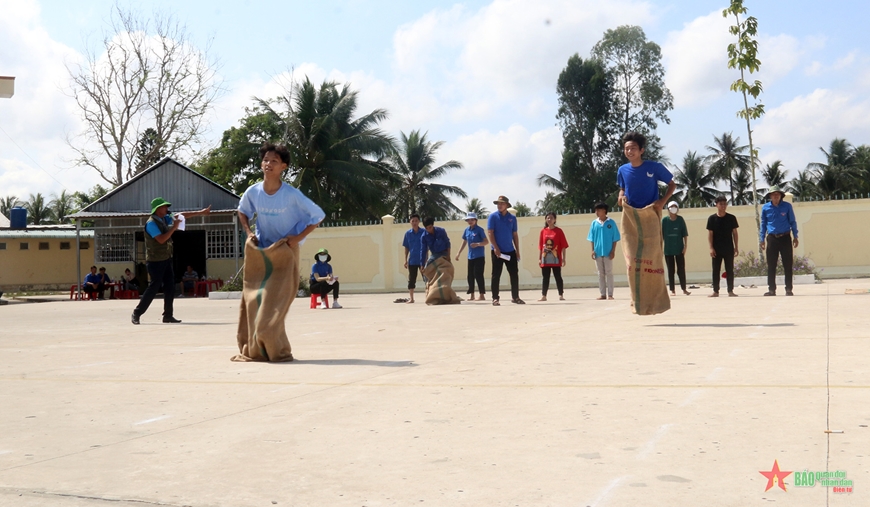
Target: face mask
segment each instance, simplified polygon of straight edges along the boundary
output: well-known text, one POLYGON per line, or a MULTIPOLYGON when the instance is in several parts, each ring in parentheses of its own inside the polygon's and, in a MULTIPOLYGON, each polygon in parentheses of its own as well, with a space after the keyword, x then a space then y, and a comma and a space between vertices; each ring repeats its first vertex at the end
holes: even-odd
POLYGON ((670 207, 672 208, 668 208, 668 211, 672 214, 678 214, 679 209, 675 207, 670 207))
POLYGON ((326 255, 318 255, 318 260, 321 262, 326 262, 328 256, 326 255))

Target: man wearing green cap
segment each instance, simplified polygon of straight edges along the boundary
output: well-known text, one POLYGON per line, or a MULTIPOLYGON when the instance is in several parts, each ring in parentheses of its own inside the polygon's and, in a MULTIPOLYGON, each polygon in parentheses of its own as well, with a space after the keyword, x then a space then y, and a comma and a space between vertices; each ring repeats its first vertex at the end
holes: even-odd
POLYGON ((329 292, 333 292, 333 301, 332 308, 337 309, 343 308, 338 302, 339 294, 339 283, 337 278, 333 274, 332 266, 328 263, 332 260, 327 249, 322 248, 315 254, 315 263, 313 264, 310 279, 310 290, 312 294, 319 294, 321 298, 321 303, 320 308, 324 309, 328 307, 326 303, 326 297, 329 292))
POLYGON ((763 296, 776 296, 776 270, 778 261, 781 256, 784 272, 785 292, 786 296, 793 296, 793 249, 799 246, 797 223, 792 205, 784 200, 785 194, 778 186, 772 186, 766 197, 770 198, 769 202, 765 203, 761 210, 760 237, 760 248, 765 251, 768 269, 768 291, 763 296))
POLYGON ((179 213, 183 220, 174 220, 169 213, 170 203, 161 197, 151 200, 152 214, 145 226, 146 266, 149 274, 150 282, 139 303, 132 313, 131 322, 138 325, 141 317, 148 309, 158 291, 162 288, 164 293, 164 304, 163 323, 181 323, 173 315, 173 305, 175 289, 175 279, 172 265, 173 245, 171 237, 183 221, 192 217, 209 214, 211 206, 195 212, 179 213))

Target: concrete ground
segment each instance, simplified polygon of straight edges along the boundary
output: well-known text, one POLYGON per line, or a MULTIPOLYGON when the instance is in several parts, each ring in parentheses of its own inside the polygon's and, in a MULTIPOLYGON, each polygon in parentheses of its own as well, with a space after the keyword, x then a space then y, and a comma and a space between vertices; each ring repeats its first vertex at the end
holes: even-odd
POLYGON ((862 279, 796 287, 796 297, 761 298, 762 289, 738 289, 739 298, 707 299, 708 288, 674 298, 669 313, 641 318, 630 313, 627 289, 617 288, 616 301, 595 301, 597 289, 566 290, 566 301, 534 302, 538 295, 524 290, 525 306, 473 302, 443 307, 391 303, 399 295, 345 295, 342 310, 309 310, 307 299, 294 302, 287 319, 296 361, 288 364, 234 363, 238 301, 176 300, 177 325, 160 324, 161 302, 157 300, 138 327, 129 323, 132 301, 15 303, 0 308, 0 501, 2 506, 398 506, 421 505, 518 506, 850 506, 870 504, 870 317, 870 280, 862 279), (855 491, 841 494, 821 485, 799 488, 797 471, 845 471, 855 491), (775 483, 765 492, 774 462, 785 472, 785 492, 775 483))

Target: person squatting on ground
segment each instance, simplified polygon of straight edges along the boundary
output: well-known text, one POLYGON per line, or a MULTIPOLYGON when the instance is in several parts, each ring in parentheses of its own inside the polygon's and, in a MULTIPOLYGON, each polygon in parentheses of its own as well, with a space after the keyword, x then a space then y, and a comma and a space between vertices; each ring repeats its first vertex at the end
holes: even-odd
MULTIPOLYGON (((172 237, 183 220, 174 220, 169 211, 171 204, 161 197, 151 200, 152 214, 145 226, 146 267, 149 275, 150 281, 131 317, 132 323, 138 325, 140 321, 140 317, 147 311, 156 295, 162 288, 164 296, 164 302, 163 323, 180 323, 181 321, 174 318, 173 307, 175 292, 175 279, 173 269, 173 246, 172 237)), ((179 213, 185 220, 193 217, 210 214, 211 205, 199 211, 179 213)))
POLYGON ((785 194, 778 186, 772 186, 766 197, 770 198, 769 202, 765 203, 761 210, 760 246, 767 258, 768 273, 768 292, 763 296, 776 296, 776 268, 780 256, 783 265, 786 296, 793 296, 793 249, 799 246, 797 224, 792 205, 784 200, 785 194), (791 240, 791 232, 795 236, 791 240))
POLYGON ((420 262, 420 256, 421 240, 424 233, 423 229, 419 227, 420 222, 420 218, 418 214, 412 214, 410 218, 410 223, 412 227, 405 233, 403 241, 404 252, 405 258, 404 267, 409 270, 408 288, 409 294, 409 299, 407 303, 415 303, 414 294, 418 273, 421 267, 420 262))
POLYGON ((99 300, 104 299, 104 293, 106 286, 101 275, 97 273, 97 266, 91 266, 90 271, 83 281, 82 288, 84 292, 89 294, 96 293, 99 300))
POLYGON ((685 257, 688 233, 685 221, 679 214, 679 206, 676 201, 672 201, 667 204, 668 216, 662 219, 662 234, 664 245, 664 254, 668 272, 668 279, 671 296, 675 296, 675 267, 683 294, 690 295, 686 285, 685 257))
POLYGON ((734 291, 734 257, 739 254, 738 241, 738 223, 735 216, 726 212, 727 204, 727 199, 720 195, 715 200, 717 212, 709 217, 707 222, 708 240, 712 262, 712 279, 713 291, 709 297, 718 297, 720 286, 720 269, 724 260, 728 294, 731 298, 738 296, 734 291))
POLYGON ((343 308, 338 302, 339 296, 339 281, 333 275, 333 270, 330 264, 331 256, 326 248, 322 248, 315 254, 315 262, 312 266, 309 284, 311 294, 318 294, 321 299, 320 309, 327 309, 326 297, 330 291, 333 293, 333 299, 332 308, 337 309, 343 308))
POLYGON ((185 272, 183 273, 182 278, 183 289, 182 294, 189 292, 193 293, 195 289, 196 282, 198 281, 199 277, 198 273, 194 270, 193 270, 192 266, 188 265, 185 272))
POLYGON ((492 302, 493 306, 500 306, 499 293, 499 286, 502 269, 506 266, 510 280, 512 303, 521 304, 526 304, 519 296, 518 263, 520 259, 519 244, 517 229, 517 218, 506 210, 511 206, 507 197, 500 196, 492 203, 497 206, 498 211, 489 215, 487 222, 487 232, 491 246, 491 259, 492 263, 491 284, 492 302))
POLYGON ((542 272, 542 296, 538 301, 547 301, 551 270, 555 279, 560 301, 564 299, 564 293, 563 280, 561 274, 561 269, 566 263, 565 251, 569 246, 563 230, 556 226, 556 213, 550 212, 545 215, 545 225, 539 235, 539 262, 542 272))
POLYGON ((463 232, 463 241, 454 260, 458 261, 462 251, 468 244, 467 267, 467 276, 469 300, 475 300, 474 293, 475 281, 479 292, 478 301, 485 301, 485 283, 484 279, 485 259, 485 247, 488 243, 484 229, 478 225, 478 218, 476 213, 472 212, 468 212, 465 219, 468 226, 463 232))
POLYGON ((614 283, 612 263, 615 256, 617 243, 621 238, 616 222, 607 216, 610 207, 605 203, 600 202, 595 204, 596 219, 591 222, 587 239, 591 244, 592 249, 591 258, 595 260, 599 278, 599 287, 600 295, 597 300, 613 299, 614 289, 614 283))
POLYGON ((266 361, 281 362, 294 360, 285 328, 285 318, 298 290, 299 280, 299 247, 310 233, 316 229, 325 216, 323 210, 296 188, 284 182, 283 175, 290 161, 290 152, 283 146, 265 142, 259 150, 264 180, 247 188, 239 204, 239 220, 248 237, 245 246, 244 278, 237 339, 240 353, 231 359, 235 361, 266 361), (256 233, 251 229, 250 222, 256 214, 256 233))

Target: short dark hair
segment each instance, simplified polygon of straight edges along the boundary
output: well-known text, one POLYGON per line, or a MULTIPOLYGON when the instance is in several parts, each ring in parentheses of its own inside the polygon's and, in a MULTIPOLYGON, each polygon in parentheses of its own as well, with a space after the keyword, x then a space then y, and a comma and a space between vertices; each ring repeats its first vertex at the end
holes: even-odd
POLYGON ((599 202, 594 205, 594 210, 603 209, 606 211, 604 212, 609 212, 609 205, 603 202, 599 202))
POLYGON ((290 155, 285 145, 279 144, 277 145, 270 142, 265 142, 259 149, 259 154, 261 161, 262 161, 267 153, 271 152, 275 152, 279 156, 283 163, 288 164, 290 163, 290 155))
POLYGON ((98 267, 94 266, 91 266, 90 270, 91 269, 95 269, 98 267))
POLYGON ((101 267, 100 266, 99 271, 105 271, 106 269, 105 267, 101 267))
POLYGON ((434 225, 435 221, 436 220, 432 217, 426 217, 423 221, 423 226, 426 227, 431 226, 429 225, 434 225))
POLYGON ((419 220, 421 218, 419 214, 413 213, 409 218, 409 222, 410 220, 410 219, 417 218, 419 220))
POLYGON ((714 203, 715 202, 717 204, 720 202, 726 202, 727 204, 727 198, 723 195, 718 195, 715 199, 714 203))
POLYGON ((644 135, 636 131, 630 131, 625 134, 622 139, 623 146, 627 143, 632 141, 635 142, 640 149, 645 149, 646 139, 644 135))

